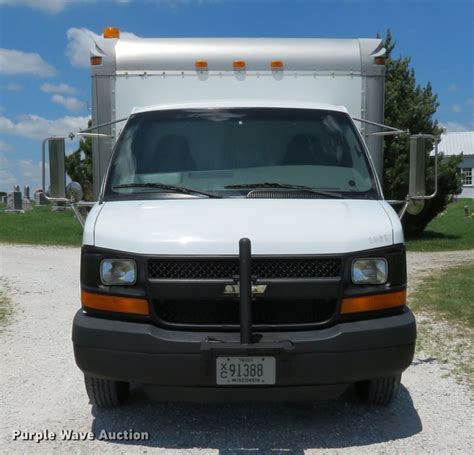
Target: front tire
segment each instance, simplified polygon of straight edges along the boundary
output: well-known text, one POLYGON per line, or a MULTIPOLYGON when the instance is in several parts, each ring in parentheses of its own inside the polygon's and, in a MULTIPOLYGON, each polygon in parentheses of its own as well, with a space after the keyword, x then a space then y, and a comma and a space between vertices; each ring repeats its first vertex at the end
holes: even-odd
POLYGON ((359 395, 362 401, 369 405, 378 406, 387 406, 392 403, 395 398, 397 397, 401 380, 401 374, 393 376, 373 379, 356 384, 359 395))
POLYGON ((129 383, 116 381, 88 376, 85 376, 84 379, 86 390, 91 403, 92 404, 100 408, 108 408, 120 406, 126 399, 129 393, 129 383))

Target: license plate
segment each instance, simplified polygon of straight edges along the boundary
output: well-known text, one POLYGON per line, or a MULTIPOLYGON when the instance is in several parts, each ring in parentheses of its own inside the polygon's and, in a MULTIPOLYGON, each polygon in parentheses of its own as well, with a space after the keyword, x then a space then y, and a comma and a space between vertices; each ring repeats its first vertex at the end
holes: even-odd
POLYGON ((275 357, 262 357, 252 356, 250 357, 218 357, 216 360, 216 380, 218 385, 271 385, 275 384, 275 380, 276 362, 275 357))

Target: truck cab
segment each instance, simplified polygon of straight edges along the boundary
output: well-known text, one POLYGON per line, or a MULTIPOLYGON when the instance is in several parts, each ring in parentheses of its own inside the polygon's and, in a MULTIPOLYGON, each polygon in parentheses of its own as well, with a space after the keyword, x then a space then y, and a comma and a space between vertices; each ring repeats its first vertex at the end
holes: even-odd
POLYGON ((153 398, 168 401, 306 400, 336 398, 353 387, 367 403, 385 405, 395 398, 402 373, 413 360, 416 336, 415 318, 406 305, 406 264, 403 231, 398 215, 383 197, 380 181, 381 137, 370 136, 371 125, 383 116, 383 71, 379 57, 385 55, 380 40, 165 40, 143 39, 123 41, 118 36, 95 46, 93 73, 94 123, 100 133, 94 139, 94 174, 97 199, 85 221, 81 261, 81 307, 74 318, 72 334, 76 363, 83 372, 90 401, 100 407, 116 406, 125 400, 131 383, 142 384, 153 398))

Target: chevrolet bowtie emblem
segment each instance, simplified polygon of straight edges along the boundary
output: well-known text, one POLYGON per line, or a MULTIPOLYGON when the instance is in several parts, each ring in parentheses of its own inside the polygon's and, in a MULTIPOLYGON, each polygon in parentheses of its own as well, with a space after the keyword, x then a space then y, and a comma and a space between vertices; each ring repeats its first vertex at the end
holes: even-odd
MULTIPOLYGON (((224 294, 231 295, 240 295, 240 287, 239 283, 235 284, 230 284, 225 286, 224 290, 224 294)), ((252 284, 251 289, 251 293, 254 294, 262 294, 266 291, 267 285, 256 285, 252 284)))

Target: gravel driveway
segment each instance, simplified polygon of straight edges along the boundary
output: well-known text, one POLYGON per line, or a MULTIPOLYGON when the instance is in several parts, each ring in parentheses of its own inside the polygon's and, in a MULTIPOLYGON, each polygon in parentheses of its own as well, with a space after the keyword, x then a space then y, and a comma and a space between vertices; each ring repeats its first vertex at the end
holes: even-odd
MULTIPOLYGON (((0 245, 0 273, 1 283, 12 304, 13 312, 10 323, 0 334, 1 349, 0 448, 1 453, 51 452, 55 449, 69 453, 223 453, 313 453, 323 449, 328 453, 402 452, 407 453, 474 453, 472 409, 468 391, 451 376, 449 365, 440 364, 426 356, 418 357, 404 375, 400 396, 394 405, 386 409, 368 409, 355 403, 340 401, 301 405, 280 404, 276 405, 167 405, 147 402, 140 389, 133 390, 130 402, 122 409, 107 411, 91 409, 84 389, 82 375, 75 366, 70 338, 72 317, 79 306, 79 249, 0 245), (61 430, 99 433, 103 429, 110 431, 147 431, 151 438, 147 441, 110 441, 104 440, 64 441, 59 438, 61 430), (53 432, 58 435, 56 440, 38 442, 11 439, 15 430, 26 432, 53 432)), ((411 278, 430 269, 474 259, 474 251, 454 253, 409 253, 409 269, 411 278)))

